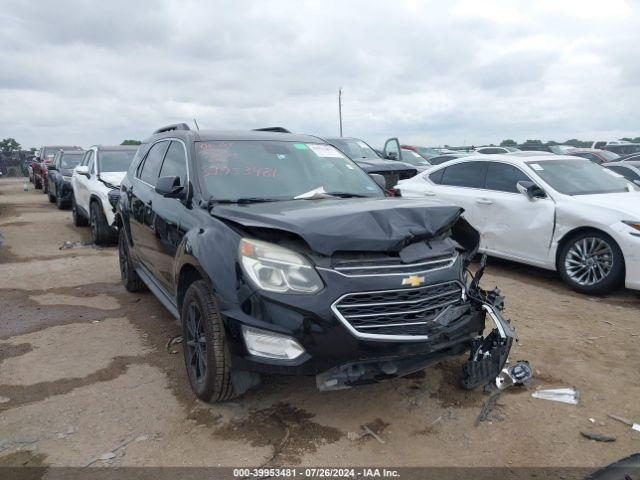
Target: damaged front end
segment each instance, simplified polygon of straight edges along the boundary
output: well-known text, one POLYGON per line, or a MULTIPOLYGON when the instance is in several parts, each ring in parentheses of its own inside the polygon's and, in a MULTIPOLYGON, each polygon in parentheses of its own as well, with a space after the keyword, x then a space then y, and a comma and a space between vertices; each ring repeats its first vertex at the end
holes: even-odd
POLYGON ((488 384, 496 379, 506 364, 513 341, 517 341, 517 336, 511 324, 501 315, 504 308, 504 299, 497 288, 488 292, 480 288, 479 283, 484 273, 486 265, 486 255, 483 255, 479 268, 467 288, 467 294, 470 300, 484 310, 495 324, 495 328, 485 337, 480 336, 474 340, 468 360, 463 366, 462 388, 471 389, 488 384))

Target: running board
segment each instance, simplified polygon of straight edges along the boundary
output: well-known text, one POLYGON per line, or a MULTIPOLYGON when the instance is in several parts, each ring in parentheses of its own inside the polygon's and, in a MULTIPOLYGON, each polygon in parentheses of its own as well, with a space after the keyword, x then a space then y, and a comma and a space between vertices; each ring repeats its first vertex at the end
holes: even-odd
POLYGON ((176 320, 180 321, 180 316, 176 305, 163 288, 158 285, 145 267, 139 266, 134 269, 140 278, 155 296, 176 320))

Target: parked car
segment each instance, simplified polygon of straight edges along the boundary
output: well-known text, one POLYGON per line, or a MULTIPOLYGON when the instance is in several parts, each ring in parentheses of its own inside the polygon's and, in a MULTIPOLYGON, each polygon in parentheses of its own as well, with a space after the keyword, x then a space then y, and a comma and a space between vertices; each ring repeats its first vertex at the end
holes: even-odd
POLYGON ((568 155, 582 157, 599 164, 615 161, 619 160, 619 155, 605 150, 595 149, 582 148, 578 148, 568 152, 568 155))
POLYGON ((418 172, 423 172, 430 168, 431 163, 422 156, 415 151, 410 149, 401 148, 402 158, 402 162, 412 165, 416 168, 418 172))
POLYGON ((640 144, 636 143, 626 143, 624 144, 609 144, 602 147, 603 150, 609 151, 617 154, 621 156, 624 155, 632 154, 636 153, 640 153, 640 144))
POLYGON ((548 146, 548 148, 552 153, 560 155, 566 155, 570 153, 571 151, 575 150, 576 147, 575 147, 571 145, 552 145, 548 146))
POLYGON ((620 158, 615 161, 629 161, 640 160, 640 153, 632 153, 634 154, 629 154, 621 156, 620 158))
POLYGON ((620 145, 631 144, 631 142, 624 140, 610 140, 608 141, 594 141, 591 146, 591 149, 603 149, 603 147, 613 145, 620 145))
POLYGON ((483 154, 505 154, 520 151, 520 149, 514 147, 492 146, 485 147, 480 147, 475 149, 474 153, 483 154))
POLYGON ((91 229, 91 239, 98 245, 107 244, 117 239, 117 229, 114 222, 114 213, 108 199, 109 192, 120 187, 121 181, 129 167, 137 150, 138 146, 93 146, 87 150, 80 165, 75 167, 71 181, 73 191, 72 202, 72 215, 75 226, 89 225, 91 229))
POLYGON ((73 195, 73 190, 71 184, 71 178, 75 167, 81 163, 85 153, 83 150, 59 150, 54 159, 53 163, 48 166, 48 198, 51 203, 55 202, 57 207, 61 209, 68 207, 71 203, 71 199, 73 195))
POLYGON ((585 159, 567 156, 549 156, 527 157, 500 155, 485 157, 475 156, 450 161, 399 185, 403 196, 439 198, 463 207, 468 221, 481 232, 481 251, 490 255, 558 271, 565 282, 576 291, 594 294, 608 293, 623 284, 630 289, 640 290, 640 189, 628 181, 585 159))
POLYGON ((395 187, 399 180, 410 178, 416 175, 418 172, 417 168, 411 164, 397 161, 392 161, 380 157, 372 147, 362 140, 357 138, 339 137, 336 138, 330 137, 322 139, 339 150, 353 161, 367 173, 381 175, 385 178, 387 191, 388 190, 395 194, 395 187))
POLYGON ((398 138, 390 138, 385 143, 383 151, 383 158, 394 161, 398 161, 407 164, 412 165, 418 172, 427 170, 432 164, 422 156, 417 153, 414 149, 410 148, 401 147, 398 138))
POLYGON ((640 159, 636 160, 631 160, 619 162, 610 162, 602 165, 606 168, 623 176, 628 180, 634 182, 635 184, 640 186, 640 159))
POLYGON ((493 381, 505 362, 514 334, 497 307, 502 302, 496 292, 476 292, 477 281, 466 277, 465 268, 477 245, 478 233, 461 218, 461 209, 438 202, 388 197, 377 183, 338 149, 314 136, 266 131, 235 132, 192 130, 184 123, 161 128, 143 143, 120 188, 110 194, 119 227, 119 255, 122 280, 128 291, 138 291, 146 285, 182 324, 185 366, 191 387, 200 399, 211 402, 227 400, 258 384, 261 374, 315 375, 319 390, 334 390, 416 372, 427 364, 471 351, 462 379, 467 389, 493 381), (484 327, 486 312, 497 326, 486 338, 478 338, 484 327))
POLYGON ((413 150, 421 156, 426 160, 428 160, 432 157, 440 155, 441 153, 439 149, 430 147, 424 147, 409 145, 404 145, 400 145, 402 149, 413 150))
POLYGON ((429 160, 432 165, 438 165, 453 159, 462 158, 471 155, 468 153, 461 152, 457 153, 450 153, 432 157, 429 160))
POLYGON ((59 150, 82 150, 81 147, 75 146, 45 146, 40 148, 40 154, 37 162, 32 164, 33 182, 36 189, 43 189, 43 193, 46 193, 47 171, 48 173, 47 166, 53 163, 54 157, 59 150))

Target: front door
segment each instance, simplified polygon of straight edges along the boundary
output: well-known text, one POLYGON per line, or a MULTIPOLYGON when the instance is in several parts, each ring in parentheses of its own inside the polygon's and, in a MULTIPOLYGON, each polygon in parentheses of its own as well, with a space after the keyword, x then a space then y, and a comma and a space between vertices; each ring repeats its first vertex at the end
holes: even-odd
POLYGON ((485 189, 477 199, 479 222, 482 226, 483 248, 487 253, 514 259, 521 259, 530 262, 543 264, 547 261, 550 244, 553 233, 555 204, 551 198, 531 199, 517 190, 517 182, 532 180, 516 166, 504 163, 490 162, 486 177, 485 189))
POLYGON ((385 143, 383 152, 384 158, 394 160, 402 160, 401 155, 401 150, 398 138, 389 138, 385 143))
POLYGON ((154 202, 158 196, 155 192, 155 186, 166 150, 170 142, 165 140, 156 143, 150 148, 147 154, 138 167, 129 192, 131 205, 130 227, 135 255, 140 262, 157 278, 155 270, 156 261, 155 254, 155 223, 154 202))

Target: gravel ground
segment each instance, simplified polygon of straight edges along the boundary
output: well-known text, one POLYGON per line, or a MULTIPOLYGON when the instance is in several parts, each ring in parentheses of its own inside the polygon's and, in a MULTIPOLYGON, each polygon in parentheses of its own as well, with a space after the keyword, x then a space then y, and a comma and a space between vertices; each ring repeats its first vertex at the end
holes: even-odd
POLYGON ((640 433, 607 417, 608 412, 640 421, 640 314, 640 298, 628 290, 600 298, 578 295, 565 288, 554 273, 496 260, 490 261, 484 287, 500 286, 507 300, 507 314, 512 320, 522 341, 512 350, 511 359, 528 359, 535 369, 531 387, 506 390, 486 422, 474 427, 474 420, 489 397, 485 392, 459 390, 460 360, 452 360, 405 378, 345 391, 318 393, 313 378, 265 378, 262 386, 234 402, 212 406, 194 400, 185 377, 180 344, 167 348, 167 341, 180 332, 176 323, 150 293, 130 294, 120 285, 116 248, 97 249, 87 244, 88 228, 74 228, 69 211, 58 211, 39 190, 22 191, 23 179, 0 179, 0 233, 4 238, 0 253, 0 465, 103 466, 255 466, 260 465, 511 466, 566 466, 599 467, 640 450, 640 433), (573 386, 581 393, 581 404, 574 406, 531 398, 534 389, 573 386), (581 437, 580 430, 616 436, 616 443, 598 443, 581 437), (385 443, 370 437, 356 439, 354 433, 367 424, 385 443), (77 248, 59 249, 66 242, 79 242, 77 248))

